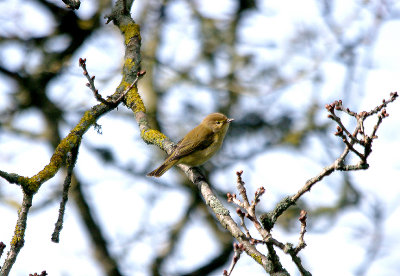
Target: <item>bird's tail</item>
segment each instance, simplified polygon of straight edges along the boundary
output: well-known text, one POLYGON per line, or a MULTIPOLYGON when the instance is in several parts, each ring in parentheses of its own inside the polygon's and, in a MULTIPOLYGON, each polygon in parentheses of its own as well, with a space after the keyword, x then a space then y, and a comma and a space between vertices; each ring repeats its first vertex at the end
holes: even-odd
POLYGON ((161 176, 169 169, 179 161, 177 160, 171 160, 167 159, 163 164, 156 169, 146 175, 149 176, 159 177, 161 176))

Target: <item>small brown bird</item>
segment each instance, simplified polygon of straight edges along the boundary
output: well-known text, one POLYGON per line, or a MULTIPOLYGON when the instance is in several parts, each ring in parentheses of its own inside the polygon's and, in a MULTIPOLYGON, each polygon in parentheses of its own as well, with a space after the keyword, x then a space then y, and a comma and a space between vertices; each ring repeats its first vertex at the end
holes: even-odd
POLYGON ((234 119, 229 119, 224 115, 220 113, 212 113, 205 117, 203 121, 196 127, 188 133, 186 135, 182 140, 178 142, 177 146, 174 151, 170 154, 161 166, 146 175, 151 176, 159 177, 174 165, 181 164, 185 164, 189 166, 198 166, 204 163, 214 155, 218 151, 221 146, 230 123, 234 119))

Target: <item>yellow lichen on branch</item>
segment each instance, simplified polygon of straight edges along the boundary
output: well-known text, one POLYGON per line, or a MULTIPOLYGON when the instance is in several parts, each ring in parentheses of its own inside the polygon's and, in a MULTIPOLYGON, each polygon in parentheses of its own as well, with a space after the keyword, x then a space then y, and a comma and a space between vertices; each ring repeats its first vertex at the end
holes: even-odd
POLYGON ((78 144, 81 138, 77 136, 75 132, 71 132, 67 137, 63 139, 57 147, 51 159, 49 164, 42 170, 37 174, 31 178, 29 180, 26 187, 31 193, 36 193, 40 187, 40 185, 46 181, 54 176, 62 165, 65 159, 68 152, 78 144))
POLYGON ((262 265, 262 260, 261 256, 260 256, 256 254, 251 254, 251 257, 258 263, 262 265))
POLYGON ((11 244, 13 246, 17 246, 19 242, 20 243, 23 239, 24 233, 23 229, 20 228, 19 224, 16 224, 16 225, 13 238, 12 237, 11 244))
POLYGON ((135 64, 135 63, 132 58, 126 58, 124 62, 124 69, 126 69, 130 71, 131 71, 135 64))
POLYGON ((163 148, 163 140, 168 138, 162 133, 156 130, 150 129, 147 130, 142 130, 141 132, 141 136, 143 140, 147 143, 156 145, 161 148, 163 148))
POLYGON ((67 154, 69 152, 81 142, 82 136, 87 130, 90 126, 94 124, 96 120, 96 118, 91 111, 87 111, 81 119, 81 120, 75 127, 60 143, 55 150, 50 160, 49 164, 45 166, 45 168, 31 178, 21 178, 21 184, 25 191, 32 193, 36 193, 40 187, 42 183, 52 178, 57 172, 63 164, 67 154))
POLYGON ((140 29, 139 25, 134 23, 135 22, 131 22, 123 26, 122 24, 120 27, 120 29, 124 36, 125 40, 125 45, 129 45, 128 44, 131 40, 133 37, 138 36, 141 41, 140 33, 140 29))
MULTIPOLYGON (((133 87, 127 94, 125 97, 125 102, 128 107, 135 113, 140 112, 138 111, 146 112, 146 110, 143 102, 140 95, 139 95, 137 87, 133 87)), ((117 89, 117 90, 121 89, 121 91, 122 91, 129 87, 131 85, 124 80, 123 80, 117 89)))

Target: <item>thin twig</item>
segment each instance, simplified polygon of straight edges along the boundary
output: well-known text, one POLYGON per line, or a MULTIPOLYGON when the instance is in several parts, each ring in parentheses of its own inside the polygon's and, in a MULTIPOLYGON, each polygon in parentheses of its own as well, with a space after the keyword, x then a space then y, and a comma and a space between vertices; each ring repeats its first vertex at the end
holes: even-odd
POLYGON ((140 78, 144 76, 146 72, 142 71, 138 72, 135 79, 130 86, 129 86, 120 94, 118 98, 113 100, 111 99, 106 100, 100 95, 98 89, 97 90, 94 83, 95 77, 96 76, 91 77, 87 70, 86 65, 86 58, 79 58, 79 66, 82 67, 83 71, 83 75, 87 78, 88 82, 86 86, 90 88, 94 95, 97 100, 102 103, 106 105, 113 106, 113 107, 119 104, 126 95, 137 83, 140 78))
POLYGON ((71 181, 73 169, 76 163, 76 162, 78 155, 79 144, 69 152, 67 156, 67 175, 64 181, 63 188, 62 199, 60 203, 59 212, 58 218, 53 232, 51 240, 56 243, 58 243, 59 239, 60 233, 63 227, 64 216, 65 212, 65 207, 68 200, 68 193, 71 185, 71 181))
POLYGON ((263 228, 257 218, 255 212, 255 208, 258 202, 259 202, 259 198, 265 191, 264 187, 260 187, 255 194, 255 198, 250 205, 247 194, 244 186, 245 184, 242 178, 243 171, 236 172, 237 178, 237 188, 243 199, 242 203, 238 198, 237 200, 236 194, 227 193, 227 201, 232 202, 239 206, 239 210, 240 211, 239 215, 244 214, 245 217, 252 221, 257 230, 261 235, 264 241, 267 242, 270 236, 269 231, 263 228), (243 208, 247 213, 243 213, 240 208, 243 208))
POLYGON ((376 136, 377 129, 381 123, 383 118, 388 116, 385 109, 381 109, 389 103, 394 101, 398 96, 396 92, 390 94, 390 100, 383 100, 383 104, 382 104, 369 112, 362 112, 358 114, 349 110, 348 108, 343 108, 341 101, 336 101, 333 103, 325 106, 330 114, 328 117, 337 122, 339 126, 335 135, 340 136, 345 144, 346 146, 340 157, 333 163, 329 166, 325 167, 319 175, 308 180, 305 184, 295 195, 291 197, 291 200, 295 202, 298 198, 311 189, 314 184, 322 180, 325 176, 329 175, 336 170, 344 171, 355 170, 363 170, 368 168, 369 166, 366 159, 371 151, 371 142, 376 136), (357 118, 357 125, 353 135, 348 131, 341 122, 340 118, 334 114, 335 110, 343 111, 357 118), (378 121, 372 133, 372 137, 368 136, 362 128, 363 122, 366 118, 380 111, 382 110, 382 113, 378 115, 378 121), (350 165, 344 165, 344 161, 350 151, 354 152, 361 160, 358 164, 350 165), (357 143, 364 147, 364 155, 354 149, 353 144, 357 143), (364 142, 360 142, 355 136, 360 132, 365 136, 364 142), (346 138, 343 132, 344 131, 351 140, 350 143, 346 138))
MULTIPOLYGON (((356 137, 356 136, 351 134, 343 124, 341 121, 341 120, 334 112, 335 108, 335 104, 339 103, 336 100, 335 102, 329 105, 326 105, 325 107, 330 113, 327 117, 333 120, 339 125, 340 129, 346 133, 347 135, 352 141, 354 143, 360 144, 360 142, 356 137)), ((341 100, 340 102, 340 107, 341 105, 341 100)), ((350 112, 352 111, 348 111, 348 113, 350 112)), ((340 110, 342 110, 341 108, 340 110)))
POLYGON ((235 266, 240 258, 241 255, 244 250, 244 248, 243 244, 239 243, 240 244, 234 243, 234 253, 231 264, 228 270, 224 270, 223 275, 225 276, 230 276, 235 266))
POLYGON ((79 58, 79 66, 82 67, 83 71, 83 75, 87 78, 88 82, 86 85, 86 86, 90 88, 94 95, 97 100, 102 103, 108 105, 110 105, 110 103, 99 94, 98 89, 97 90, 94 83, 95 77, 96 76, 93 76, 91 77, 87 70, 86 65, 86 58, 79 58))
POLYGON ((238 209, 237 207, 236 212, 238 215, 241 221, 241 225, 245 231, 246 235, 247 238, 251 238, 250 232, 249 231, 245 223, 244 217, 245 219, 245 214, 239 207, 238 209))
POLYGON ((227 193, 227 200, 228 202, 232 202, 236 204, 238 206, 244 209, 245 209, 245 207, 244 203, 239 200, 236 195, 236 194, 227 193))
POLYGON ((236 172, 237 178, 237 189, 242 197, 245 210, 246 209, 248 209, 250 205, 249 201, 247 197, 247 191, 246 193, 245 183, 243 182, 241 177, 243 173, 243 170, 236 172))
POLYGON ((304 240, 304 236, 306 232, 306 225, 307 213, 305 210, 301 210, 299 220, 301 223, 301 228, 299 240, 298 244, 294 250, 295 254, 296 254, 304 248, 306 247, 306 244, 304 240))
POLYGON ((138 80, 146 74, 146 71, 139 71, 135 79, 131 85, 125 89, 117 99, 109 101, 110 102, 115 105, 117 105, 133 87, 137 84, 138 80))

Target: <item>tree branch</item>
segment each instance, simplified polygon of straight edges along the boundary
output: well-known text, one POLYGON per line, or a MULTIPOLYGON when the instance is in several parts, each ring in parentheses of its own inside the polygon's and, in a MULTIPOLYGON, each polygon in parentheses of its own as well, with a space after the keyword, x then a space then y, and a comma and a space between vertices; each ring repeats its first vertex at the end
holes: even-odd
POLYGON ((12 267, 15 262, 19 252, 24 244, 24 237, 26 229, 27 223, 27 219, 29 210, 32 205, 33 194, 29 194, 24 192, 23 197, 22 205, 20 209, 19 209, 17 222, 15 228, 14 235, 11 242, 11 246, 9 252, 7 253, 7 257, 0 271, 0 275, 4 276, 8 275, 12 267))
POLYGON ((51 240, 56 243, 60 242, 59 241, 59 237, 63 224, 65 211, 65 207, 68 200, 68 193, 71 185, 71 181, 73 169, 75 166, 78 155, 78 149, 80 145, 79 143, 67 156, 67 175, 64 182, 63 188, 62 199, 60 203, 59 211, 59 215, 53 232, 51 240))
POLYGON ((352 141, 345 143, 345 147, 341 155, 330 165, 326 167, 316 176, 306 181, 303 187, 293 196, 284 198, 271 212, 262 214, 260 218, 264 228, 271 229, 279 216, 291 206, 295 204, 300 197, 311 189, 314 185, 322 180, 326 176, 330 175, 332 172, 337 171, 363 170, 368 169, 367 159, 372 150, 372 141, 377 138, 376 133, 378 128, 384 118, 389 116, 384 108, 389 103, 395 101, 398 96, 397 92, 392 92, 389 100, 383 100, 383 104, 380 105, 368 112, 364 111, 358 114, 342 106, 342 101, 336 101, 333 103, 325 106, 329 113, 328 117, 339 124, 339 128, 335 135, 344 137, 344 132, 352 141), (357 125, 352 135, 341 122, 340 118, 335 113, 335 109, 346 113, 357 119, 357 125), (354 143, 359 143, 364 148, 364 152, 361 155, 357 154, 361 160, 356 164, 345 165, 345 159, 351 151, 355 152, 353 147, 354 143), (371 135, 367 135, 363 126, 365 120, 372 115, 377 114, 379 111, 378 120, 374 127, 371 135), (357 139, 357 135, 362 134, 363 140, 357 139))

